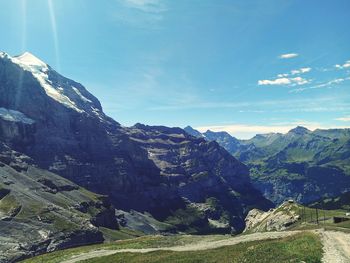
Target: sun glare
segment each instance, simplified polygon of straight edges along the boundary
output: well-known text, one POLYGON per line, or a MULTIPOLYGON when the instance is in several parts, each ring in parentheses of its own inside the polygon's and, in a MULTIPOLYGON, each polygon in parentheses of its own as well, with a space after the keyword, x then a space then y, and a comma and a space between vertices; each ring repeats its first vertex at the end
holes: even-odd
POLYGON ((55 54, 56 66, 58 70, 59 71, 60 71, 59 52, 59 43, 57 29, 56 17, 55 12, 54 5, 52 0, 48 0, 48 5, 50 17, 52 30, 53 38, 54 42, 55 54))

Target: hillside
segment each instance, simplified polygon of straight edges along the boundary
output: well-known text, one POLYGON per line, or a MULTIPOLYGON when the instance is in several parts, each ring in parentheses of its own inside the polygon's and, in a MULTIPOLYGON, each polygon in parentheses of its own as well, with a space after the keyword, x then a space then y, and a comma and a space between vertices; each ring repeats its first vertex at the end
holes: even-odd
MULTIPOLYGON (((215 140, 220 144, 239 160, 246 164, 250 170, 250 175, 255 185, 268 199, 272 200, 275 204, 279 204, 288 198, 292 198, 302 203, 309 203, 325 197, 333 197, 350 190, 350 129, 341 129, 319 130, 311 131, 301 127, 297 127, 284 134, 276 133, 257 135, 249 140, 238 140, 226 133, 216 132, 208 132, 201 134, 208 140, 215 140), (205 136, 209 134, 212 136, 205 136)), ((190 129, 186 131, 193 134, 190 129)))
POLYGON ((73 246, 100 243, 104 240, 102 233, 98 228, 100 226, 117 229, 118 225, 114 215, 114 209, 105 197, 96 195, 68 181, 57 175, 41 169, 34 165, 32 160, 26 156, 10 149, 2 143, 0 143, 0 248, 0 262, 11 262, 25 257, 59 249, 68 248, 73 246))
POLYGON ((30 259, 24 262, 32 263, 37 262, 57 262, 72 263, 82 261, 87 262, 135 262, 272 262, 291 262, 295 261, 314 262, 323 262, 330 263, 339 261, 346 262, 350 259, 350 251, 348 245, 350 238, 350 221, 334 223, 333 216, 341 217, 345 215, 344 210, 322 210, 303 206, 290 200, 273 209, 263 211, 254 209, 249 212, 246 221, 246 228, 243 234, 237 236, 223 235, 181 235, 159 236, 149 236, 106 244, 76 248, 52 253, 30 259))
POLYGON ((338 196, 326 198, 324 198, 315 202, 313 202, 310 204, 309 205, 310 207, 314 207, 326 209, 331 210, 337 209, 341 209, 349 211, 350 209, 350 192, 346 192, 338 196))

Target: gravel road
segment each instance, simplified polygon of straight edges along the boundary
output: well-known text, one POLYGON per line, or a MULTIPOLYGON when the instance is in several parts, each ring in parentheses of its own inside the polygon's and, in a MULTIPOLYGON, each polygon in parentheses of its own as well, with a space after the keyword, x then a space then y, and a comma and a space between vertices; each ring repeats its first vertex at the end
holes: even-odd
MULTIPOLYGON (((134 253, 144 253, 163 250, 174 251, 195 251, 211 249, 246 242, 261 240, 282 238, 296 234, 301 231, 285 231, 283 232, 271 232, 257 233, 222 239, 223 240, 202 240, 196 243, 192 243, 185 245, 168 247, 136 249, 128 249, 108 250, 104 249, 91 251, 83 254, 77 255, 61 263, 73 263, 88 259, 110 255, 117 253, 129 252, 134 253)), ((324 254, 322 260, 323 263, 346 263, 350 262, 350 234, 338 231, 332 231, 316 230, 314 231, 320 235, 324 248, 324 254)))
POLYGON ((293 235, 299 232, 297 231, 286 231, 284 232, 273 232, 257 233, 246 235, 239 236, 216 241, 208 240, 204 240, 197 243, 190 244, 178 246, 157 248, 133 249, 104 250, 97 250, 74 256, 71 258, 62 262, 63 263, 73 263, 92 258, 105 256, 117 253, 129 252, 134 253, 145 253, 155 251, 165 250, 170 251, 194 251, 211 249, 230 245, 234 245, 239 243, 253 241, 271 239, 276 239, 285 237, 293 235))
POLYGON ((324 254, 322 262, 327 263, 346 263, 350 262, 350 234, 338 231, 319 231, 321 236, 324 248, 324 254))

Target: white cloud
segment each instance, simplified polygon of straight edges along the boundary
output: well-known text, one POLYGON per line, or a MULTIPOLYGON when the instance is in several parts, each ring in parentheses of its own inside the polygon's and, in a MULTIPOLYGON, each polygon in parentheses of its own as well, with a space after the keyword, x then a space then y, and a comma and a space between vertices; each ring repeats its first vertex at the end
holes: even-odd
POLYGON ((293 58, 299 56, 299 54, 295 53, 288 53, 286 54, 282 54, 278 57, 281 59, 288 59, 293 58))
POLYGON ((350 60, 347 60, 344 64, 340 65, 341 64, 336 64, 334 67, 338 69, 341 69, 350 68, 350 60))
POLYGON ((289 78, 282 77, 284 78, 278 78, 274 80, 260 80, 258 81, 258 85, 286 85, 291 84, 291 82, 289 78))
POLYGON ((311 71, 311 68, 309 67, 305 67, 307 68, 301 68, 297 70, 292 70, 291 73, 292 75, 301 74, 307 73, 311 71))
POLYGON ((287 77, 291 75, 297 75, 307 73, 311 71, 312 69, 309 67, 304 67, 306 68, 302 68, 295 70, 291 70, 290 73, 286 73, 280 74, 277 75, 278 78, 282 78, 287 77))
POLYGON ((334 120, 345 122, 350 122, 350 116, 347 116, 343 117, 337 118, 334 120))
POLYGON ((332 85, 336 85, 344 82, 345 81, 350 80, 350 77, 346 77, 348 78, 339 78, 331 80, 327 82, 322 83, 314 86, 309 87, 301 88, 294 89, 289 92, 293 93, 301 92, 303 91, 313 89, 325 88, 332 87, 332 85))
POLYGON ((349 68, 350 66, 350 60, 348 61, 344 64, 343 63, 343 68, 349 68))
POLYGON ((310 82, 310 80, 305 79, 301 77, 296 77, 292 78, 282 77, 283 78, 279 78, 272 80, 260 80, 258 81, 258 85, 293 85, 291 86, 298 85, 302 85, 306 84, 310 82))
POLYGON ((310 83, 311 81, 298 76, 299 77, 288 77, 291 76, 307 73, 313 70, 309 67, 303 67, 305 68, 295 69, 297 70, 292 70, 288 73, 278 74, 276 79, 270 80, 260 80, 258 81, 258 85, 289 85, 293 86, 298 85, 302 85, 310 83))

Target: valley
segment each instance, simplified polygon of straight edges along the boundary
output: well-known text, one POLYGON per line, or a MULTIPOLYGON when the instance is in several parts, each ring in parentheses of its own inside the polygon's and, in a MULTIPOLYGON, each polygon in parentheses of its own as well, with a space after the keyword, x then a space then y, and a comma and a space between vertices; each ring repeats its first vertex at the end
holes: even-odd
POLYGON ((303 127, 297 127, 284 134, 279 133, 259 134, 248 140, 239 140, 224 132, 215 132, 209 131, 201 133, 190 127, 184 129, 190 134, 210 141, 212 140, 216 141, 236 158, 248 166, 250 171, 250 176, 255 187, 261 191, 267 199, 271 200, 277 205, 290 198, 304 204, 308 204, 320 200, 318 199, 336 197, 349 190, 350 184, 350 172, 349 168, 350 160, 350 129, 339 129, 319 130, 311 131, 303 127))
POLYGON ((350 29, 350 0, 323 1, 237 0, 114 0, 110 1, 88 0, 0 0, 0 263, 310 263, 350 263, 350 29))

